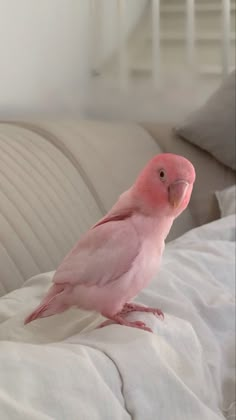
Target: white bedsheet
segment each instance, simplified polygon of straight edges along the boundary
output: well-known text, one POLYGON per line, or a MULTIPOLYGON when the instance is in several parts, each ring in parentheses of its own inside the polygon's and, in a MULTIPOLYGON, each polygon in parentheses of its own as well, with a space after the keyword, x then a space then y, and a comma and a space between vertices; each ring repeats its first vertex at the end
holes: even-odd
POLYGON ((165 321, 160 320, 149 314, 130 314, 129 318, 144 319, 153 330, 154 334, 135 329, 114 325, 98 330, 93 329, 102 319, 95 314, 87 313, 74 309, 60 315, 45 319, 23 326, 23 319, 36 304, 49 286, 52 273, 40 275, 28 281, 23 288, 14 291, 0 299, 0 419, 5 420, 119 420, 124 419, 147 420, 219 420, 224 418, 233 419, 235 411, 234 351, 235 309, 234 295, 235 269, 235 216, 233 215, 189 232, 166 247, 161 271, 148 288, 140 294, 138 301, 148 305, 160 307, 165 313, 165 321))

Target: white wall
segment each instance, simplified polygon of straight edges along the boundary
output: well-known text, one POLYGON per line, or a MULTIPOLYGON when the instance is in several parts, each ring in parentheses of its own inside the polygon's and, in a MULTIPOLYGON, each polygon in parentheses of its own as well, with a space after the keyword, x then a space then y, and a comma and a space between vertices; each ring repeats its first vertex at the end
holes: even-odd
MULTIPOLYGON (((105 62, 107 58, 109 58, 118 45, 118 29, 117 25, 118 19, 118 0, 97 0, 97 9, 96 13, 97 17, 94 23, 95 30, 94 47, 94 56, 93 62, 97 68, 105 62)), ((126 22, 126 33, 129 34, 139 20, 147 3, 147 0, 126 0, 125 4, 126 22)))
POLYGON ((16 117, 27 114, 66 112, 77 111, 81 110, 89 73, 88 26, 89 12, 89 0, 0 0, 0 118, 11 117, 16 117))

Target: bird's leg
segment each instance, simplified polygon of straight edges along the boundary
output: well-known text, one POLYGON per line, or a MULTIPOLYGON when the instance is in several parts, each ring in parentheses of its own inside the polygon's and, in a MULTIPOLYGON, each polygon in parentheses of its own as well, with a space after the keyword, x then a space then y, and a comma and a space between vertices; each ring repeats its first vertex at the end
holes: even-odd
POLYGON ((164 319, 164 315, 162 311, 160 309, 147 307, 133 303, 126 303, 121 311, 118 315, 123 317, 123 316, 128 314, 128 313, 136 311, 139 312, 153 313, 155 315, 164 319))
POLYGON ((121 316, 121 313, 119 313, 113 316, 109 316, 109 319, 98 326, 98 328, 102 328, 102 327, 110 325, 114 322, 117 324, 127 326, 145 330, 146 331, 152 332, 152 331, 148 326, 147 328, 146 324, 140 321, 134 321, 132 322, 125 319, 121 316))
POLYGON ((137 328, 152 332, 152 330, 148 327, 147 327, 145 323, 140 321, 129 321, 123 317, 132 312, 142 312, 151 313, 155 315, 164 319, 164 315, 162 311, 160 309, 147 307, 138 304, 132 303, 126 303, 120 312, 113 316, 109 316, 105 315, 108 319, 108 320, 99 325, 99 328, 110 325, 115 322, 116 324, 128 326, 137 328))

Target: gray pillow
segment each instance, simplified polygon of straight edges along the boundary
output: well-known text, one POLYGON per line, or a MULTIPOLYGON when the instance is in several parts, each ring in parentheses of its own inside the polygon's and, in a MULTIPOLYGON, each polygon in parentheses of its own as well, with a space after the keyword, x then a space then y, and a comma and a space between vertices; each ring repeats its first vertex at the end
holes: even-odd
POLYGON ((202 107, 191 115, 185 122, 185 123, 176 129, 177 134, 184 139, 207 151, 219 161, 234 170, 236 169, 235 130, 235 85, 236 71, 233 71, 219 88, 202 107))

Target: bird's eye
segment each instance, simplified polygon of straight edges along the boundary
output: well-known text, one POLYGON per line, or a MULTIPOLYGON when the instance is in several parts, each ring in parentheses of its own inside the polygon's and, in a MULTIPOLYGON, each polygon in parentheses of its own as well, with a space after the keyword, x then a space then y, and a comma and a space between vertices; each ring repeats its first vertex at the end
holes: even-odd
POLYGON ((159 176, 162 181, 164 181, 166 178, 166 173, 164 169, 161 169, 159 172, 159 176))

